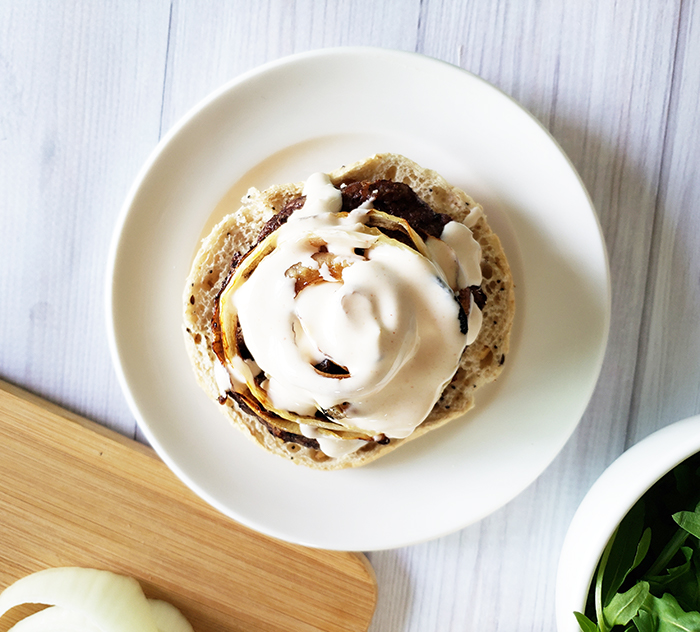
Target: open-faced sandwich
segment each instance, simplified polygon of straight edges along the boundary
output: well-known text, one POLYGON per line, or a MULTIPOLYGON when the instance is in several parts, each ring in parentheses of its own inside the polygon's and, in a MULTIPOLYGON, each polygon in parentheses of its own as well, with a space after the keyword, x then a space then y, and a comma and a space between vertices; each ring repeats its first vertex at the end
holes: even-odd
POLYGON ((327 174, 312 174, 305 183, 277 185, 263 191, 251 189, 238 210, 224 218, 202 243, 194 261, 184 294, 185 342, 198 382, 235 425, 267 450, 315 469, 338 469, 365 464, 467 412, 474 404, 474 392, 500 375, 506 357, 514 311, 514 283, 500 241, 489 227, 480 205, 434 172, 396 154, 379 154, 327 174))

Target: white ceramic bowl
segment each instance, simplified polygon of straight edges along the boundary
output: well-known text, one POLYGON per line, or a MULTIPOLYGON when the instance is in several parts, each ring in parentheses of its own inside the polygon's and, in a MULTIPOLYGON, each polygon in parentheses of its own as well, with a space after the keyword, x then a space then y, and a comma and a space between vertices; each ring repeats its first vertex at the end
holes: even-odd
POLYGON ((592 579, 602 552, 613 532, 627 513, 652 485, 684 460, 700 451, 700 414, 675 423, 655 432, 625 452, 605 470, 586 495, 576 512, 566 535, 559 563, 556 588, 556 607, 557 627, 559 632, 581 632, 572 612, 583 612, 592 579))

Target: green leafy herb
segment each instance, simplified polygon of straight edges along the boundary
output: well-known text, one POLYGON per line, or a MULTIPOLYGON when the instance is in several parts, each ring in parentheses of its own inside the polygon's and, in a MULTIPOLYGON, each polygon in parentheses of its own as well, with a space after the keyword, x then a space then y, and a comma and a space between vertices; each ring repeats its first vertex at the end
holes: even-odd
POLYGON ((683 511, 675 513, 672 517, 679 526, 690 534, 700 539, 700 513, 697 507, 694 512, 683 511))
POLYGON ((627 625, 638 612, 649 595, 649 584, 643 581, 636 584, 624 593, 616 593, 602 612, 606 621, 611 628, 617 625, 627 625))
POLYGON ((700 453, 681 464, 655 484, 625 516, 608 543, 601 556, 589 596, 585 613, 573 613, 582 632, 700 632, 700 502, 700 453))
POLYGON ((660 599, 652 596, 644 606, 644 610, 648 612, 655 625, 653 629, 659 632, 697 632, 700 628, 700 613, 696 612, 685 612, 671 594, 665 593, 660 599))
POLYGON ((575 612, 574 614, 578 622, 580 627, 583 632, 597 632, 599 628, 596 624, 583 614, 579 612, 575 612))

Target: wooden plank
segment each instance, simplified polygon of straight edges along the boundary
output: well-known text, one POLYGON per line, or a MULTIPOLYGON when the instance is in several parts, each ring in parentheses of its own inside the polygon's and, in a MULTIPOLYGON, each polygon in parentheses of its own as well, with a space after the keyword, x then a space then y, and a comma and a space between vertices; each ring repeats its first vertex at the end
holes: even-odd
POLYGON ((697 2, 683 2, 665 141, 661 187, 657 207, 651 263, 650 281, 645 304, 645 321, 641 338, 641 349, 635 387, 633 423, 628 442, 633 443, 659 428, 684 418, 700 413, 700 251, 700 113, 696 99, 700 91, 700 78, 697 61, 700 57, 700 7, 697 2))
POLYGON ((148 596, 164 599, 179 607, 198 632, 219 630, 325 632, 367 630, 376 604, 376 582, 372 568, 362 554, 309 549, 275 540, 242 527, 208 506, 185 487, 148 448, 0 381, 0 586, 4 587, 20 577, 45 567, 80 566, 107 569, 137 578, 148 596))
POLYGON ((0 276, 0 349, 1 375, 132 436, 136 426, 115 378, 110 361, 104 326, 104 281, 109 243, 118 212, 136 174, 158 141, 170 2, 165 0, 144 3, 30 2, 0 2, 0 231, 3 247, 0 251, 0 268, 9 272, 0 276))

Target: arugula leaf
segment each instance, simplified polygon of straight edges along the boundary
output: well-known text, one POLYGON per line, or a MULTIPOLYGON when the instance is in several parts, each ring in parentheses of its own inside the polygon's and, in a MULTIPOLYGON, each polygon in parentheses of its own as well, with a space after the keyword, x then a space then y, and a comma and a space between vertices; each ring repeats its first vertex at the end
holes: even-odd
POLYGON ((684 511, 678 512, 672 515, 673 520, 683 529, 695 537, 700 538, 700 509, 696 508, 695 512, 684 511))
POLYGON ((643 559, 649 549, 649 544, 651 540, 651 532, 643 531, 644 521, 644 501, 635 504, 618 526, 605 567, 602 582, 602 600, 603 606, 607 605, 620 588, 630 572, 636 568, 643 559))
POLYGON ((607 602, 603 600, 603 579, 605 575, 608 561, 610 554, 618 534, 619 528, 613 533, 602 554, 597 571, 594 592, 594 597, 596 618, 599 624, 601 632, 609 632, 603 613, 603 609, 607 602))
POLYGON ((693 610, 700 611, 700 551, 698 548, 698 543, 696 543, 694 549, 692 561, 693 573, 693 577, 688 580, 686 587, 692 598, 688 600, 686 610, 693 610))
POLYGON ((581 630, 581 632, 600 632, 599 627, 592 621, 582 613, 578 612, 574 612, 574 614, 581 630))
POLYGON ((644 559, 649 550, 651 542, 651 528, 647 527, 644 531, 637 547, 636 554, 631 567, 625 575, 625 580, 630 572, 638 567, 644 559))
POLYGON ((669 568, 666 575, 647 578, 650 583, 652 594, 660 596, 667 592, 673 595, 685 611, 700 611, 700 578, 698 574, 698 566, 700 562, 700 553, 695 547, 685 546, 680 549, 685 559, 684 563, 673 568, 669 568))
POLYGON ((655 632, 655 627, 654 620, 651 614, 646 610, 640 610, 637 615, 633 620, 633 622, 638 632, 655 632))
POLYGON ((607 624, 611 627, 618 625, 626 625, 638 612, 649 595, 649 584, 646 582, 640 582, 624 593, 618 593, 614 595, 610 602, 603 610, 603 615, 607 624))
POLYGON ((657 558, 647 572, 648 576, 657 576, 665 569, 685 543, 689 535, 689 533, 683 529, 679 528, 663 549, 657 558))
POLYGON ((679 549, 686 561, 680 565, 667 569, 666 574, 652 576, 648 574, 645 576, 648 580, 659 593, 670 590, 668 589, 673 583, 684 579, 684 576, 692 572, 692 563, 691 563, 693 552, 691 548, 685 546, 679 549))
POLYGON ((700 629, 700 612, 685 612, 680 606, 675 598, 669 593, 665 593, 661 599, 650 595, 643 607, 651 616, 655 623, 654 629, 658 632, 698 632, 700 629))

